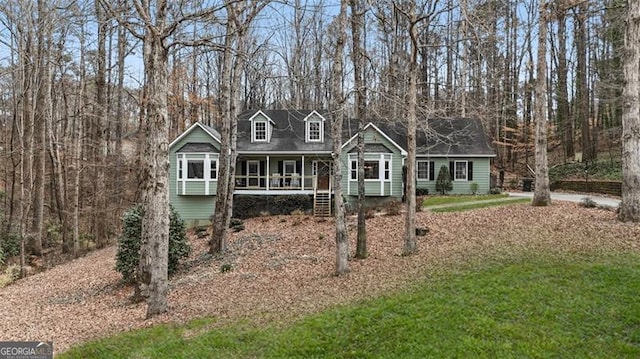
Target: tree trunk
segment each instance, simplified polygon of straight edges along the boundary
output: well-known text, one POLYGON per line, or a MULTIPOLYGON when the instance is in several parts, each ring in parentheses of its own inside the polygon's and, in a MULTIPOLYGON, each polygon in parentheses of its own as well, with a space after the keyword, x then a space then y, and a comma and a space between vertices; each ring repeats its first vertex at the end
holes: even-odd
POLYGON ((590 125, 589 94, 587 76, 587 26, 586 22, 588 2, 584 1, 578 5, 575 17, 575 29, 576 59, 576 108, 575 112, 577 120, 581 122, 582 150, 582 159, 586 162, 590 162, 596 159, 596 155, 592 142, 590 125))
POLYGON ((212 231, 209 243, 209 253, 214 254, 221 254, 227 251, 227 243, 229 220, 229 197, 234 194, 228 192, 231 187, 230 181, 235 181, 231 172, 232 163, 231 148, 231 130, 232 122, 237 120, 232 118, 231 110, 232 102, 232 93, 231 84, 233 77, 233 70, 234 46, 236 33, 235 22, 230 20, 226 24, 225 44, 222 67, 220 89, 220 117, 222 122, 220 131, 221 137, 221 147, 219 157, 219 162, 220 166, 218 180, 218 184, 216 196, 215 209, 213 216, 212 231))
POLYGON ((537 206, 546 206, 551 203, 548 170, 547 147, 547 126, 545 106, 546 86, 546 53, 547 21, 547 4, 545 0, 541 0, 539 6, 539 24, 538 41, 537 64, 537 77, 536 81, 534 111, 536 127, 535 142, 535 167, 536 171, 535 180, 535 188, 532 205, 537 206))
POLYGON ((406 168, 406 206, 405 227, 404 244, 402 252, 404 256, 413 254, 417 252, 417 247, 415 229, 416 199, 415 187, 416 183, 415 178, 416 148, 417 108, 417 84, 418 80, 417 61, 417 54, 419 50, 417 24, 417 18, 415 4, 410 9, 409 18, 410 26, 409 31, 411 42, 411 54, 409 66, 409 79, 407 99, 407 160, 405 164, 406 168))
POLYGON ((567 66, 566 53, 567 49, 566 44, 566 18, 564 8, 559 8, 557 13, 558 25, 558 52, 557 57, 558 61, 557 70, 558 77, 557 90, 557 126, 561 134, 561 139, 564 146, 565 160, 572 160, 575 156, 573 138, 573 124, 569 115, 569 98, 567 84, 567 66))
POLYGON ((104 133, 107 126, 106 111, 108 106, 106 92, 107 88, 106 79, 106 43, 107 21, 105 14, 98 0, 95 4, 96 17, 98 28, 98 43, 96 57, 95 91, 96 95, 96 103, 93 121, 94 124, 92 137, 94 142, 92 151, 93 155, 93 200, 94 206, 93 210, 92 227, 95 238, 97 248, 102 248, 107 244, 108 240, 107 217, 111 217, 110 213, 107 207, 104 169, 106 164, 107 151, 104 133))
POLYGON ((364 133, 366 101, 366 92, 363 75, 364 67, 364 56, 361 41, 361 29, 363 25, 363 11, 360 0, 350 0, 351 14, 352 40, 352 58, 354 69, 354 82, 356 94, 356 117, 358 121, 357 153, 358 163, 358 198, 357 233, 356 252, 355 257, 359 259, 363 259, 367 257, 367 250, 366 213, 365 202, 366 198, 365 191, 364 168, 364 133))
POLYGON ((337 34, 335 51, 333 57, 333 64, 331 80, 331 105, 333 113, 333 119, 331 128, 333 140, 333 178, 335 205, 335 222, 336 264, 335 271, 336 275, 343 275, 350 271, 348 259, 349 253, 349 238, 345 215, 345 208, 342 190, 342 162, 341 158, 342 148, 342 128, 344 117, 344 95, 342 89, 342 79, 344 72, 343 55, 346 38, 346 24, 347 0, 340 0, 340 10, 337 20, 337 34))
POLYGON ((625 47, 625 55, 623 69, 625 83, 623 91, 624 110, 622 120, 623 129, 622 138, 622 169, 623 173, 622 190, 622 200, 618 218, 622 221, 640 222, 640 72, 640 1, 629 1, 629 7, 627 17, 627 23, 625 47))
MULTIPOLYGON (((168 271, 169 210, 168 191, 168 174, 169 168, 168 147, 169 127, 167 98, 168 92, 168 50, 156 28, 147 28, 143 44, 144 49, 143 56, 145 68, 146 104, 146 114, 143 129, 141 161, 141 196, 144 213, 142 220, 142 235, 140 249, 140 259, 138 271, 138 283, 141 295, 147 299, 147 318, 167 311, 168 271)), ((166 8, 159 5, 156 20, 162 24, 166 19, 166 8)))

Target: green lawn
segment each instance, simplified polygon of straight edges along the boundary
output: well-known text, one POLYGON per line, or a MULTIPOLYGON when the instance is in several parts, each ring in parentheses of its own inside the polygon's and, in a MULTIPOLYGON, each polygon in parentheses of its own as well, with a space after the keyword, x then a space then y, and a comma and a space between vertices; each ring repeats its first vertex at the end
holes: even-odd
POLYGON ((424 199, 423 206, 429 206, 438 205, 459 203, 466 202, 481 201, 498 199, 502 198, 506 198, 509 196, 506 194, 492 194, 490 195, 455 195, 441 196, 443 195, 430 196, 424 199))
POLYGON ((412 289, 364 302, 342 306, 287 324, 256 327, 246 323, 217 327, 214 319, 201 319, 184 326, 165 325, 126 333, 82 345, 57 357, 62 358, 254 358, 443 358, 447 357, 516 358, 548 357, 569 358, 640 358, 640 256, 633 254, 593 254, 567 257, 526 253, 514 256, 481 260, 465 265, 464 269, 447 269, 442 273, 426 278, 412 289))
POLYGON ((431 212, 455 212, 468 210, 489 207, 494 206, 498 206, 515 204, 530 203, 532 199, 528 198, 523 198, 513 199, 505 198, 504 200, 490 201, 480 201, 463 205, 458 205, 449 207, 437 208, 430 209, 431 212))

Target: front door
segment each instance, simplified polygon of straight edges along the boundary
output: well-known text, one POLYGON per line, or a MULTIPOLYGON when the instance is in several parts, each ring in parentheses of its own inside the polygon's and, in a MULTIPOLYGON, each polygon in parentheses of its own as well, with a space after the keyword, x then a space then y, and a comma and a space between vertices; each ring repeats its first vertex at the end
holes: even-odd
POLYGON ((316 161, 315 165, 316 169, 317 183, 317 190, 329 190, 330 177, 331 173, 330 166, 327 162, 321 161, 316 161))

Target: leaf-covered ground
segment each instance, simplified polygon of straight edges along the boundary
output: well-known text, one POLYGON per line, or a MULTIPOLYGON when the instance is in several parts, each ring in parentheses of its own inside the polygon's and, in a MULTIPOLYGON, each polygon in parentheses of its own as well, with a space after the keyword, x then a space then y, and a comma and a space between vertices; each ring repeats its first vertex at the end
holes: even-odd
MULTIPOLYGON (((428 236, 419 238, 419 254, 411 257, 400 257, 404 220, 403 216, 378 216, 367 221, 369 259, 350 262, 352 272, 345 276, 333 277, 335 249, 333 238, 333 220, 319 221, 309 216, 278 216, 258 218, 245 222, 246 230, 233 234, 230 243, 231 253, 222 259, 206 257, 206 238, 191 240, 194 250, 187 267, 172 278, 169 298, 170 312, 151 320, 144 320, 145 304, 132 304, 129 299, 133 289, 120 284, 120 276, 114 269, 115 247, 94 252, 82 258, 25 279, 0 290, 0 332, 3 340, 52 340, 57 352, 77 343, 119 331, 149 326, 159 322, 182 321, 202 316, 213 316, 221 323, 238 320, 259 323, 287 320, 340 303, 374 296, 408 285, 415 277, 447 267, 460 266, 480 258, 532 250, 559 254, 599 251, 638 251, 640 247, 640 225, 618 223, 613 212, 579 207, 575 204, 559 203, 547 208, 516 205, 442 214, 417 213, 417 225, 430 228, 428 236), (220 269, 224 265, 231 265, 232 270, 223 274, 220 269)), ((355 226, 350 224, 351 238, 355 236, 355 226)))

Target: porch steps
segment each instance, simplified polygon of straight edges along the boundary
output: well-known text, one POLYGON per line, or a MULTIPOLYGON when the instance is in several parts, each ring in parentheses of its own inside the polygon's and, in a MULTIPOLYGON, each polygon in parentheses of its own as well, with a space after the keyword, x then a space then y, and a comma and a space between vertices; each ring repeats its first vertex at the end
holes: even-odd
POLYGON ((331 194, 328 192, 316 192, 314 198, 314 216, 321 217, 327 217, 331 216, 331 194))

